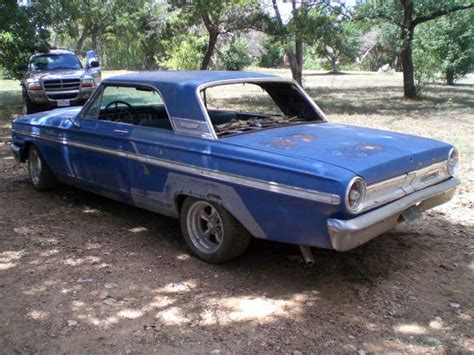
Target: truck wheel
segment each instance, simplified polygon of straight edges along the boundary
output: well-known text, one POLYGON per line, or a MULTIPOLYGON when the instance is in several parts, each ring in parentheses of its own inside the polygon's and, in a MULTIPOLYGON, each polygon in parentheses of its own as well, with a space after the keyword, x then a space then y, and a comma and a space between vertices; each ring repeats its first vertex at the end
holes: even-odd
POLYGON ((28 152, 28 167, 29 177, 31 182, 35 189, 40 190, 38 191, 47 190, 53 188, 56 184, 56 180, 54 176, 46 162, 39 151, 35 146, 31 145, 28 152))
POLYGON ((24 90, 23 93, 23 102, 24 100, 23 113, 26 114, 30 114, 35 113, 40 111, 40 106, 30 101, 30 100, 26 92, 24 90))
POLYGON ((188 246, 195 255, 206 262, 213 263, 222 263, 239 256, 247 249, 250 241, 250 235, 245 229, 226 209, 219 205, 209 201, 188 197, 184 202, 181 209, 180 218, 181 228, 183 236, 188 246))

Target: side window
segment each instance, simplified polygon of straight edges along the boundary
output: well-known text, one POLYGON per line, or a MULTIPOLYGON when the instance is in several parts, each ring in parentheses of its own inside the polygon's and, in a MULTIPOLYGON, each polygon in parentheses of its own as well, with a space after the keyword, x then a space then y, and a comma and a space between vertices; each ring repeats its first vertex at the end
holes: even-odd
POLYGON ((165 105, 159 93, 151 88, 146 87, 124 86, 116 86, 108 85, 103 88, 102 92, 89 107, 83 117, 117 122, 171 130, 172 128, 165 105))

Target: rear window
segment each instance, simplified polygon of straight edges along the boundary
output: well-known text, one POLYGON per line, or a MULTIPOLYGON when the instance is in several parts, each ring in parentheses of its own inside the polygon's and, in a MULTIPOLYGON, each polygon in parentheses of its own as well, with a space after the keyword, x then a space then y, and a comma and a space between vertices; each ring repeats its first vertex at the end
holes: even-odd
POLYGON ((323 121, 313 106, 296 86, 291 83, 275 81, 277 82, 241 83, 212 86, 201 91, 201 96, 217 136, 222 137, 288 125, 301 124, 310 121, 323 121))

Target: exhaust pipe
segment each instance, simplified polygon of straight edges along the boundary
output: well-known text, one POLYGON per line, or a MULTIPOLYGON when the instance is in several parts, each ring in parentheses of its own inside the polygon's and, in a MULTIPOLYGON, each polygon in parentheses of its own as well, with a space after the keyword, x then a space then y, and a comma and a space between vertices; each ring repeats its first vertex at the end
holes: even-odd
POLYGON ((313 255, 311 251, 310 247, 301 245, 299 245, 300 250, 303 258, 306 265, 313 265, 315 262, 313 255))

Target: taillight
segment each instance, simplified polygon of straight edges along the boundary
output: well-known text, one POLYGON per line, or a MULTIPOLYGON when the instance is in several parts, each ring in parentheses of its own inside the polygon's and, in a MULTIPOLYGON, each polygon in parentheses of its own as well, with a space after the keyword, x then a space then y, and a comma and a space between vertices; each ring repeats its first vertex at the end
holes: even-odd
POLYGON ((345 201, 346 207, 350 213, 355 213, 360 212, 364 207, 365 198, 366 192, 366 184, 364 180, 359 177, 354 177, 349 184, 346 191, 345 201))
POLYGON ((458 168, 459 162, 459 154, 456 148, 452 148, 449 153, 449 155, 447 161, 447 169, 450 176, 456 176, 458 168))

